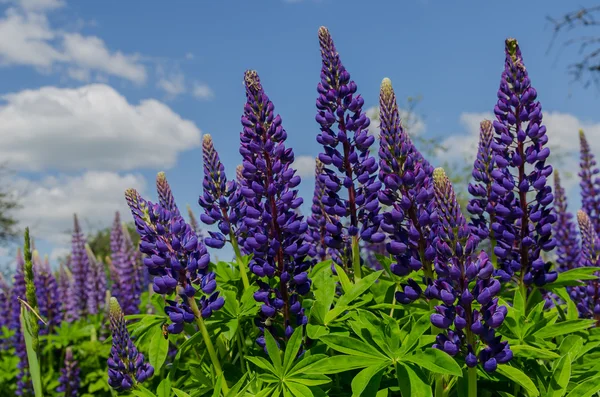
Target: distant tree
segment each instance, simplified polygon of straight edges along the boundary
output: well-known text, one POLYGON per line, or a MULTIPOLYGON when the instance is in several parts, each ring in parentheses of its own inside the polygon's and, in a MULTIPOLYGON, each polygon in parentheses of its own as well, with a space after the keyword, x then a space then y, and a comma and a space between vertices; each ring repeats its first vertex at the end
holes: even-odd
POLYGON ((6 246, 15 242, 19 233, 17 227, 18 221, 15 217, 15 211, 21 207, 18 200, 18 194, 11 187, 9 176, 12 173, 6 164, 0 164, 0 246, 6 246))
POLYGON ((552 46, 560 36, 564 37, 563 47, 577 47, 579 54, 578 60, 568 65, 569 71, 573 76, 574 80, 582 82, 586 88, 592 83, 596 84, 600 83, 600 18, 600 5, 595 6, 583 7, 557 17, 548 16, 547 19, 552 24, 553 30, 552 46))
MULTIPOLYGON (((111 226, 103 229, 99 230, 92 234, 88 238, 88 243, 97 258, 105 262, 107 257, 110 257, 111 252, 110 247, 110 242, 111 226)), ((136 230, 135 226, 133 222, 126 223, 130 235, 135 246, 137 247, 139 243, 139 235, 136 230)))

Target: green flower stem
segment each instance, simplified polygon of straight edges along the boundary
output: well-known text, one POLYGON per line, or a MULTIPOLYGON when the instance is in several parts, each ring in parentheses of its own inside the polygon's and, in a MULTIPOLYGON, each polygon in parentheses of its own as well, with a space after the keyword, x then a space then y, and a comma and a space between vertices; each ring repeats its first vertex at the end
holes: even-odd
MULTIPOLYGON (((191 308, 194 313, 196 318, 196 322, 203 337, 204 342, 210 358, 216 373, 217 378, 223 374, 223 372, 219 360, 209 334, 202 317, 200 311, 194 298, 188 298, 188 302, 191 308)), ((225 377, 223 375, 222 380, 222 389, 225 394, 227 394, 229 390, 226 381, 225 377)))
POLYGON ((352 236, 352 262, 354 277, 355 282, 361 279, 362 276, 361 271, 360 256, 359 241, 358 236, 352 236))
POLYGON ((246 267, 242 259, 242 255, 236 238, 233 233, 230 233, 230 240, 233 247, 237 262, 239 267, 243 285, 245 291, 249 289, 250 285, 246 267))
POLYGON ((478 368, 474 367, 472 368, 468 368, 467 372, 468 388, 468 397, 477 397, 477 369, 478 368))

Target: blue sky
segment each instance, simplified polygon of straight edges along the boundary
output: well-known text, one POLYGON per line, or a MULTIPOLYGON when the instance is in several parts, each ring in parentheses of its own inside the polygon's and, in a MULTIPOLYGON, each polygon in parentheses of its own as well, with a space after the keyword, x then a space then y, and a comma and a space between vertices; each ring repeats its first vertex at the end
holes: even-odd
MULTIPOLYGON (((503 48, 505 37, 518 38, 526 65, 545 111, 551 141, 567 155, 562 166, 568 169, 576 168, 577 128, 585 128, 593 147, 600 152, 600 120, 598 91, 571 82, 566 70, 577 51, 560 49, 561 41, 548 53, 553 31, 545 16, 558 16, 574 8, 566 1, 447 2, 428 0, 413 1, 269 0, 254 1, 150 2, 104 2, 44 0, 3 1, 0 17, 0 134, 0 156, 17 172, 12 183, 23 196, 24 208, 18 213, 23 226, 30 225, 40 251, 56 257, 68 250, 72 213, 77 211, 87 231, 111 224, 115 209, 122 211, 123 219, 129 219, 121 192, 131 185, 153 200, 155 173, 165 170, 180 207, 190 203, 198 214, 197 198, 201 191, 201 134, 210 133, 231 176, 240 160, 238 149, 241 113, 244 101, 243 71, 256 68, 288 132, 288 145, 294 148, 303 178, 301 193, 309 203, 313 182, 310 160, 319 153, 314 105, 320 69, 317 29, 322 25, 329 27, 343 61, 366 101, 365 109, 376 105, 381 78, 390 77, 400 98, 420 95, 418 133, 446 144, 450 151, 432 162, 457 161, 471 157, 479 120, 491 116, 504 59, 503 48)), ((570 182, 571 209, 578 208, 576 180, 570 182)), ((595 3, 578 1, 576 7, 595 3)))

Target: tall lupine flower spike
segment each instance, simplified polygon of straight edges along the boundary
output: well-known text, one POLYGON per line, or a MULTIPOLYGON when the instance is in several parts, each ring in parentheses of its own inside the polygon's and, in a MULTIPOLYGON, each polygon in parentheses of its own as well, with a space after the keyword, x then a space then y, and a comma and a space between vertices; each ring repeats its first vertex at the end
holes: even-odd
POLYGON ((370 121, 363 109, 364 100, 360 95, 356 95, 357 86, 343 66, 328 29, 322 26, 318 31, 322 60, 321 81, 316 88, 318 92, 316 121, 320 124, 320 132, 317 137, 317 142, 323 145, 324 152, 319 154, 319 158, 325 165, 324 172, 321 176, 327 192, 323 202, 326 211, 330 216, 327 226, 329 233, 326 243, 329 247, 340 250, 345 246, 345 239, 351 239, 352 249, 351 261, 356 278, 360 278, 359 239, 371 242, 382 242, 386 236, 378 231, 380 219, 377 193, 381 187, 381 182, 377 178, 377 160, 369 154, 371 146, 374 142, 374 137, 368 133, 370 121), (343 187, 348 193, 340 194, 343 187))
MULTIPOLYGON (((378 194, 379 201, 385 206, 381 227, 390 240, 385 247, 389 254, 393 255, 395 262, 391 267, 393 274, 404 276, 423 267, 427 284, 433 279, 433 260, 435 256, 435 247, 432 243, 432 230, 438 218, 433 208, 433 186, 431 178, 433 169, 417 150, 402 127, 396 97, 390 80, 386 78, 382 81, 380 93, 380 115, 379 178, 385 186, 378 194)), ((396 293, 396 299, 402 303, 409 303, 417 299, 422 291, 418 284, 412 278, 408 284, 403 286, 403 291, 396 293)))
MULTIPOLYGON (((571 298, 576 302, 580 317, 596 319, 597 325, 600 325, 600 284, 598 276, 597 278, 587 281, 587 285, 572 288, 570 292, 571 298)), ((578 210, 577 217, 581 234, 582 244, 582 249, 580 255, 580 259, 582 266, 596 266, 600 265, 600 241, 589 216, 583 210, 578 210)))
POLYGON ((69 301, 71 296, 72 284, 72 276, 69 270, 70 265, 66 264, 60 263, 58 273, 57 287, 58 299, 61 304, 60 313, 63 320, 67 318, 69 307, 69 301))
MULTIPOLYGON (((241 192, 245 198, 246 205, 244 221, 247 228, 247 237, 244 242, 246 251, 253 254, 249 266, 257 276, 270 278, 279 277, 279 289, 272 287, 266 282, 259 281, 260 290, 253 295, 256 300, 263 303, 261 310, 262 320, 258 325, 262 332, 268 326, 271 333, 280 338, 282 334, 275 329, 275 320, 282 314, 282 325, 286 339, 292 335, 294 326, 302 326, 308 323, 299 296, 309 293, 311 282, 306 274, 311 262, 304 260, 311 246, 305 243, 304 236, 308 227, 296 210, 303 203, 296 188, 302 180, 291 166, 295 158, 292 149, 284 147, 287 134, 282 125, 281 116, 274 116, 274 106, 264 91, 257 72, 249 70, 245 72, 246 102, 242 119, 243 130, 240 135, 241 143, 240 152, 243 157, 243 176, 241 192)), ((262 334, 257 341, 262 347, 266 346, 262 334)))
POLYGON ((311 216, 307 218, 308 229, 307 238, 311 241, 312 245, 311 255, 320 261, 326 260, 328 256, 328 249, 325 242, 328 235, 327 228, 327 218, 331 215, 328 215, 324 208, 323 202, 326 192, 326 188, 324 182, 321 177, 324 169, 324 165, 317 157, 315 164, 315 186, 311 209, 311 216))
POLYGON ((16 262, 16 271, 14 275, 11 297, 11 307, 9 328, 15 332, 12 341, 15 348, 16 354, 19 359, 17 381, 16 395, 20 396, 25 395, 29 395, 33 393, 33 387, 29 375, 29 370, 27 354, 25 342, 20 320, 21 306, 19 298, 25 300, 26 296, 25 269, 25 263, 20 249, 18 248, 16 262))
POLYGON ((600 233, 600 174, 600 170, 597 166, 597 163, 588 143, 583 130, 579 130, 580 144, 580 169, 579 173, 582 203, 582 210, 587 213, 594 226, 596 233, 600 233))
POLYGON ((137 383, 141 383, 152 376, 154 372, 154 368, 149 364, 144 361, 144 355, 139 352, 133 343, 127 330, 122 310, 116 298, 111 297, 110 302, 110 323, 113 339, 110 355, 108 359, 108 368, 109 385, 119 392, 129 390, 137 383))
MULTIPOLYGON (((11 295, 10 287, 2 275, 0 273, 0 330, 4 327, 10 328, 10 319, 11 303, 10 299, 11 295)), ((0 336, 0 350, 7 350, 11 345, 8 340, 4 336, 0 336)))
POLYGON ((77 215, 74 215, 74 226, 72 240, 72 247, 70 265, 73 279, 71 293, 68 303, 69 307, 67 319, 70 323, 78 320, 87 314, 87 304, 88 292, 86 286, 86 280, 90 270, 89 260, 85 248, 86 241, 79 224, 77 215))
POLYGON ((554 177, 555 187, 554 211, 556 215, 556 221, 554 228, 556 235, 557 246, 556 248, 558 271, 562 272, 580 266, 580 251, 578 237, 578 232, 572 215, 567 208, 567 200, 565 190, 561 185, 558 171, 555 171, 554 177))
MULTIPOLYGON (((38 310, 35 282, 33 259, 30 236, 28 227, 26 226, 24 234, 24 259, 25 263, 24 268, 24 276, 26 288, 26 300, 31 309, 37 312, 38 310)), ((39 351, 39 325, 37 317, 35 315, 25 316, 29 320, 29 328, 32 338, 32 345, 33 349, 37 354, 39 351)))
POLYGON ((475 183, 469 183, 468 190, 473 197, 467 206, 468 212, 472 215, 471 224, 472 231, 478 235, 481 240, 487 238, 490 234, 489 226, 494 223, 493 210, 495 198, 492 187, 493 179, 491 175, 494 168, 494 154, 492 150, 492 142, 494 133, 492 121, 485 120, 480 123, 480 130, 478 150, 472 173, 475 183), (486 217, 486 213, 491 215, 489 221, 486 217))
POLYGON ((112 286, 112 295, 121 302, 123 310, 126 315, 135 314, 139 312, 139 284, 137 272, 138 272, 135 257, 132 255, 131 248, 126 245, 126 228, 121 222, 120 215, 117 211, 110 234, 111 261, 114 271, 115 281, 112 286))
POLYGON ((533 284, 541 286, 557 279, 557 273, 550 270, 550 263, 546 263, 541 255, 542 250, 548 252, 555 248, 556 243, 552 236, 552 225, 557 218, 552 210, 553 195, 547 180, 553 168, 545 163, 551 151, 545 146, 548 141, 546 127, 542 125, 541 104, 536 100, 537 92, 531 85, 516 39, 507 39, 505 68, 502 74, 497 104, 494 110, 497 119, 494 123, 495 135, 492 145, 494 152, 495 169, 491 174, 494 179, 492 190, 498 196, 496 204, 491 213, 494 217, 492 228, 496 242, 494 250, 501 267, 499 273, 505 281, 514 276, 518 278, 521 288, 533 284))
POLYGON ((85 246, 89 264, 89 273, 86 279, 86 286, 88 294, 87 301, 87 313, 93 315, 98 314, 104 308, 106 293, 106 276, 104 263, 97 259, 87 243, 85 246))
POLYGON ((42 262, 38 255, 34 255, 35 277, 35 286, 39 310, 39 314, 45 319, 46 325, 44 325, 40 322, 40 335, 52 334, 54 329, 60 325, 62 320, 62 314, 61 307, 63 301, 60 300, 58 285, 54 275, 51 271, 48 257, 42 262))
POLYGON ((187 209, 188 213, 189 223, 192 229, 196 234, 199 238, 201 238, 202 232, 199 225, 195 215, 190 205, 187 205, 187 209))
POLYGON ((491 277, 494 269, 485 251, 475 253, 479 239, 471 230, 461 212, 452 186, 443 169, 437 168, 433 173, 436 211, 440 217, 435 241, 437 252, 435 268, 438 276, 426 293, 442 302, 431 317, 432 325, 444 330, 437 338, 437 342, 434 346, 453 356, 461 352, 469 368, 481 363, 485 371, 494 372, 498 364, 507 363, 513 356, 507 342, 501 342, 501 336, 496 337, 494 330, 502 324, 507 313, 506 307, 498 305, 498 300, 495 296, 499 293, 501 287, 499 281, 491 277), (474 283, 472 290, 469 283, 474 283))
POLYGON ((185 323, 193 323, 196 317, 208 318, 225 303, 216 288, 215 274, 208 269, 210 257, 204 245, 178 212, 171 212, 160 205, 146 201, 133 189, 127 189, 126 200, 132 212, 138 232, 141 238, 140 251, 145 254, 144 263, 153 279, 153 291, 163 295, 168 295, 177 292, 179 300, 167 300, 165 311, 172 323, 168 326, 169 333, 177 334, 182 332, 185 323), (201 286, 200 310, 196 301, 197 292, 194 285, 201 286))
POLYGON ((64 365, 61 369, 61 374, 59 378, 59 385, 55 391, 62 393, 64 397, 78 397, 79 393, 78 391, 80 384, 80 379, 79 375, 80 371, 78 364, 73 355, 72 348, 68 347, 65 354, 64 365))
POLYGON ((172 191, 167 181, 166 176, 164 172, 158 172, 156 179, 156 183, 159 201, 159 203, 162 207, 178 216, 180 215, 177 205, 176 205, 172 191))

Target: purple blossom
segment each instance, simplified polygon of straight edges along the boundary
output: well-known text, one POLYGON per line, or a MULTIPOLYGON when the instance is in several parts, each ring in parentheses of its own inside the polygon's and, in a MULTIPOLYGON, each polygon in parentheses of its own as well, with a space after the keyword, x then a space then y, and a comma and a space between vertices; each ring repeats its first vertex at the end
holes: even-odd
POLYGON ((64 365, 61 369, 61 374, 59 378, 59 385, 55 391, 62 393, 64 397, 76 397, 80 395, 78 391, 80 384, 80 379, 79 375, 80 371, 78 363, 73 356, 72 348, 68 347, 65 354, 64 365))
MULTIPOLYGON (((586 281, 586 285, 571 288, 570 293, 571 297, 576 304, 581 318, 592 318, 596 320, 597 324, 600 324, 600 292, 599 277, 586 281)), ((577 214, 577 218, 582 240, 580 258, 581 266, 596 266, 600 265, 600 243, 592 221, 588 215, 580 209, 577 214)))
POLYGON ((127 330, 122 310, 117 300, 113 297, 110 298, 110 323, 113 339, 110 355, 108 359, 108 368, 109 385, 119 392, 131 389, 137 382, 141 383, 152 376, 154 372, 154 368, 149 364, 144 361, 144 355, 138 352, 137 348, 133 343, 127 330))
POLYGON ((477 234, 472 232, 460 210, 453 188, 443 169, 438 168, 433 172, 435 205, 439 220, 435 243, 437 251, 435 266, 438 279, 428 286, 425 294, 442 302, 431 316, 431 321, 434 326, 445 331, 437 337, 434 347, 443 350, 453 356, 461 353, 470 367, 474 367, 479 362, 487 372, 493 372, 498 364, 506 363, 513 357, 507 341, 501 343, 501 338, 495 335, 495 329, 501 325, 507 313, 506 307, 498 305, 498 300, 495 296, 500 293, 500 282, 492 277, 494 268, 486 253, 482 250, 477 255, 475 251, 479 242, 477 234), (474 308, 474 302, 478 303, 479 309, 474 308))
POLYGON ((51 271, 49 262, 47 256, 43 262, 40 260, 39 255, 34 254, 34 264, 35 268, 34 277, 39 314, 45 319, 47 326, 39 321, 40 331, 40 335, 52 334, 54 329, 60 325, 62 320, 62 310, 61 312, 62 301, 60 300, 57 282, 51 271))
MULTIPOLYGON (((178 211, 170 211, 160 204, 154 204, 141 198, 135 189, 127 189, 126 194, 127 202, 132 212, 138 232, 141 238, 140 251, 146 255, 143 261, 150 275, 154 276, 153 283, 153 291, 165 296, 177 292, 176 300, 167 300, 168 305, 164 308, 172 323, 168 327, 169 333, 177 334, 182 332, 185 323, 192 323, 195 319, 195 310, 199 310, 198 315, 206 318, 223 306, 224 300, 216 289, 215 275, 208 269, 210 257, 203 243, 199 240, 189 224, 188 225, 178 211), (199 300, 200 309, 197 308, 196 295, 200 292, 201 296, 199 300), (200 291, 196 291, 195 285, 200 287, 200 291)), ((174 202, 164 201, 176 209, 174 202)), ((166 180, 160 186, 166 184, 166 180)))
POLYGON ((181 215, 177 206, 171 189, 169 185, 164 172, 159 172, 156 178, 157 194, 158 192, 159 203, 163 208, 177 216, 181 215))
POLYGON ((561 186, 559 174, 556 170, 554 177, 555 189, 554 210, 557 222, 553 225, 556 232, 556 240, 557 244, 556 248, 558 271, 562 272, 579 266, 579 261, 580 251, 578 237, 578 232, 572 214, 567 209, 567 201, 564 188, 561 186))
POLYGON ((545 164, 550 152, 546 146, 548 139, 546 127, 542 125, 541 105, 536 99, 538 94, 532 86, 523 62, 520 50, 515 39, 507 39, 505 68, 502 74, 497 104, 494 110, 497 119, 494 123, 495 135, 492 145, 495 167, 491 174, 493 178, 492 190, 497 196, 497 202, 490 215, 494 217, 492 228, 496 242, 494 252, 501 267, 499 274, 505 281, 514 276, 527 286, 533 284, 540 286, 556 280, 557 274, 541 256, 542 251, 550 252, 557 245, 552 236, 552 224, 557 220, 552 210, 553 195, 547 179, 552 172, 552 167, 545 164))
MULTIPOLYGON (((301 180, 292 167, 294 156, 292 149, 284 147, 287 134, 282 125, 281 116, 274 116, 274 106, 264 91, 257 72, 249 70, 245 72, 246 102, 242 119, 243 130, 240 134, 241 145, 240 152, 243 158, 242 184, 240 190, 246 204, 244 220, 247 236, 244 242, 245 250, 253 255, 249 264, 251 271, 259 277, 268 279, 279 278, 279 288, 273 287, 266 281, 259 281, 259 291, 254 294, 255 299, 263 304, 261 308, 261 320, 257 321, 261 331, 267 326, 273 334, 277 335, 274 326, 279 313, 283 316, 282 323, 286 339, 293 334, 293 326, 303 326, 307 321, 299 296, 309 292, 311 283, 306 274, 311 262, 305 259, 311 246, 305 243, 304 238, 308 225, 297 211, 302 203, 296 188, 301 180)), ((264 348, 264 339, 261 335, 257 341, 264 348)))
POLYGON ((136 258, 133 254, 134 250, 131 243, 128 244, 126 240, 127 228, 121 222, 119 213, 116 212, 110 237, 111 259, 113 270, 112 274, 114 278, 112 288, 112 296, 116 297, 121 303, 125 315, 135 314, 139 313, 140 295, 140 288, 138 264, 136 258))
POLYGON ((10 328, 10 317, 12 304, 11 301, 11 291, 10 287, 2 275, 0 273, 0 351, 9 349, 11 346, 10 342, 3 335, 2 328, 5 327, 10 328))
POLYGON ((70 269, 73 278, 71 292, 68 302, 69 307, 67 315, 67 321, 73 322, 85 317, 88 312, 87 299, 88 301, 88 293, 94 300, 94 291, 88 291, 86 282, 87 278, 90 273, 90 265, 88 256, 85 248, 86 242, 85 238, 82 232, 76 215, 74 215, 74 227, 72 239, 72 247, 70 263, 70 269))
POLYGON ((89 246, 86 243, 85 247, 89 265, 89 272, 86 278, 87 304, 87 314, 96 315, 104 308, 105 304, 107 287, 106 284, 106 276, 104 263, 97 259, 89 246))
POLYGON ((325 261, 328 257, 328 248, 325 241, 328 234, 326 228, 328 215, 324 208, 323 201, 326 194, 326 188, 321 176, 323 174, 324 164, 317 158, 315 161, 315 186, 311 209, 311 216, 307 218, 308 230, 306 238, 312 243, 310 255, 320 261, 325 261))
POLYGON ((582 203, 582 210, 587 213, 594 226, 596 233, 600 233, 600 175, 599 177, 600 170, 597 166, 597 163, 585 136, 584 132, 580 129, 579 133, 580 141, 580 173, 579 171, 582 203))
POLYGON ((33 388, 30 377, 26 347, 20 321, 21 305, 19 299, 26 300, 25 263, 20 250, 17 250, 17 262, 16 271, 14 275, 11 299, 11 308, 9 328, 15 332, 13 339, 13 344, 15 348, 16 354, 19 359, 18 367, 16 395, 20 396, 33 394, 33 388))
POLYGON ((487 238, 490 234, 489 225, 494 223, 493 212, 495 198, 495 194, 492 188, 493 179, 491 175, 494 168, 494 154, 491 147, 494 132, 492 121, 485 120, 480 123, 480 132, 478 150, 472 173, 475 183, 470 183, 468 190, 473 197, 467 206, 468 212, 472 215, 471 222, 471 230, 478 235, 481 240, 487 238), (486 217, 486 213, 490 215, 489 223, 486 217))
MULTIPOLYGON (((386 78, 382 81, 380 95, 380 116, 379 179, 385 185, 378 195, 380 203, 385 206, 381 227, 389 239, 386 245, 386 250, 395 260, 390 269, 396 275, 405 276, 422 268, 427 282, 433 279, 433 260, 435 256, 435 247, 433 243, 433 229, 437 221, 437 216, 433 207, 433 186, 431 176, 434 169, 417 150, 402 127, 396 97, 390 80, 386 78)), ((409 286, 409 291, 397 292, 396 299, 402 303, 410 303, 419 297, 421 290, 415 288, 416 283, 411 282, 402 288, 409 286)))
POLYGON ((323 201, 325 212, 330 215, 327 224, 328 235, 326 241, 327 246, 336 249, 342 249, 346 243, 345 239, 352 239, 353 252, 350 262, 354 263, 355 273, 360 271, 358 252, 359 238, 366 241, 381 242, 385 236, 378 232, 380 219, 377 193, 381 186, 376 174, 378 168, 376 158, 371 156, 370 150, 375 138, 367 132, 370 122, 362 108, 364 101, 360 95, 356 95, 357 86, 344 67, 327 28, 321 27, 318 32, 322 59, 321 81, 318 85, 317 112, 316 119, 320 126, 317 142, 323 145, 324 152, 319 154, 319 158, 325 166, 320 178, 326 189, 323 201))
POLYGON ((69 303, 71 295, 72 280, 72 276, 69 271, 70 266, 69 264, 70 258, 67 258, 67 264, 60 263, 59 267, 57 283, 57 289, 58 299, 61 304, 61 319, 66 319, 68 315, 69 303))

